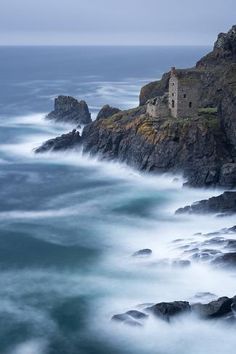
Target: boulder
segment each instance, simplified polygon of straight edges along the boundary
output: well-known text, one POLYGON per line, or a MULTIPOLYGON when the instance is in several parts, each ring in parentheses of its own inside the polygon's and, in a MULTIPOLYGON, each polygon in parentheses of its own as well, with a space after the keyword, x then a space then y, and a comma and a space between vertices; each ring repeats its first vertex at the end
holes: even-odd
POLYGON ((200 317, 207 318, 218 318, 226 315, 230 313, 231 311, 231 306, 233 302, 233 300, 227 297, 222 297, 218 299, 210 302, 211 303, 206 304, 202 304, 200 303, 194 304, 191 306, 192 310, 193 311, 197 313, 200 317))
MULTIPOLYGON (((208 292, 205 292, 196 294, 193 298, 193 301, 200 298, 202 302, 194 303, 185 301, 163 302, 155 304, 145 308, 144 312, 145 311, 165 321, 170 322, 172 318, 176 316, 181 315, 192 313, 199 316, 203 320, 209 320, 218 319, 224 322, 225 321, 230 324, 235 324, 236 316, 235 318, 236 308, 236 295, 232 298, 226 297, 228 296, 217 298, 216 295, 208 292), (216 298, 215 300, 212 299, 216 298), (211 300, 210 302, 207 301, 211 300)), ((145 324, 144 320, 148 319, 148 315, 146 313, 135 310, 132 310, 125 313, 113 316, 112 320, 126 324, 131 325, 137 326, 141 326, 145 324)))
POLYGON ((45 117, 49 119, 62 122, 73 123, 78 124, 76 125, 82 124, 84 125, 89 123, 92 122, 90 113, 86 102, 84 101, 79 101, 76 99, 70 96, 59 96, 55 99, 54 104, 54 110, 45 117))
POLYGON ((146 308, 146 310, 159 318, 169 322, 171 318, 177 315, 180 315, 184 313, 190 312, 191 308, 189 302, 185 301, 176 301, 172 302, 164 302, 156 304, 153 306, 146 308))
POLYGON ((51 139, 45 142, 39 147, 35 149, 35 153, 43 153, 49 151, 54 151, 65 150, 78 147, 81 143, 81 137, 79 132, 74 129, 74 130, 66 134, 64 134, 60 136, 53 139, 51 139))
POLYGON ((236 252, 226 252, 228 253, 223 253, 221 254, 212 261, 212 262, 214 265, 218 265, 226 267, 235 267, 236 265, 236 252))
POLYGON ((98 120, 101 119, 105 119, 110 117, 119 112, 120 112, 120 109, 113 107, 112 107, 109 105, 104 105, 99 112, 96 119, 98 120))

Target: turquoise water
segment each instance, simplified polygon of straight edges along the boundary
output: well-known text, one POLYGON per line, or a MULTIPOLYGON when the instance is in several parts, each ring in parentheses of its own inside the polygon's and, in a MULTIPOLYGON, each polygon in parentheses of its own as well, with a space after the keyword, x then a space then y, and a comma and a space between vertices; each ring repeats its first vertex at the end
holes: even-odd
POLYGON ((196 319, 186 317, 179 323, 167 324, 152 320, 142 329, 116 325, 110 321, 112 315, 134 307, 142 303, 189 299, 200 291, 209 291, 219 295, 235 295, 234 273, 213 270, 206 265, 193 265, 186 269, 161 267, 158 261, 165 258, 175 259, 178 255, 171 245, 171 241, 179 237, 188 238, 197 232, 208 232, 234 225, 233 217, 217 218, 213 216, 183 217, 174 215, 175 208, 185 204, 221 192, 219 191, 182 189, 182 176, 147 176, 118 163, 109 163, 82 155, 80 151, 34 155, 33 151, 42 141, 72 129, 71 125, 60 125, 44 120, 44 115, 53 107, 53 98, 59 94, 68 94, 87 100, 94 117, 102 105, 108 103, 125 109, 137 105, 139 89, 144 83, 157 78, 173 64, 179 67, 192 66, 209 48, 126 47, 110 48, 59 48, 0 48, 1 95, 0 100, 0 317, 0 354, 58 354, 62 353, 103 354, 129 353, 152 354, 198 354, 233 353, 236 342, 234 330, 219 324, 203 323, 196 319), (153 256, 148 260, 136 259, 130 256, 136 251, 147 247, 153 249, 153 256))

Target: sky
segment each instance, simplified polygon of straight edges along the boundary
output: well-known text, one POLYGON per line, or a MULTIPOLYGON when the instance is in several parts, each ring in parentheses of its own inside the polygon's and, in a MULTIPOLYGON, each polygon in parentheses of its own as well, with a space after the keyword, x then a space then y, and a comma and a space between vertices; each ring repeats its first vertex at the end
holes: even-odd
POLYGON ((236 21, 236 0, 103 0, 0 0, 0 45, 211 45, 215 40, 219 32, 226 32, 236 21))

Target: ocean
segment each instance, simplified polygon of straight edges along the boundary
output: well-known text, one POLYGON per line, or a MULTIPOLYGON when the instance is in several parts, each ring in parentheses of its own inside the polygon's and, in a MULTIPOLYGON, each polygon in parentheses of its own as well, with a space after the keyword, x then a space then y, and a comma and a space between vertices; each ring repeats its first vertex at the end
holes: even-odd
POLYGON ((35 155, 33 150, 46 140, 73 129, 70 124, 61 124, 45 120, 45 116, 53 107, 53 100, 59 94, 70 95, 87 101, 93 118, 105 103, 123 109, 137 106, 140 88, 148 82, 159 79, 172 65, 181 68, 193 66, 198 59, 209 51, 210 47, 0 47, 0 262, 0 354, 149 354, 234 354, 236 344, 235 329, 221 323, 204 322, 192 316, 185 316, 170 324, 151 318, 142 329, 115 323, 110 319, 114 314, 121 313, 145 303, 192 299, 197 294, 205 292, 221 296, 233 296, 236 292, 234 271, 214 269, 206 263, 193 263, 187 268, 169 265, 181 255, 175 247, 173 241, 179 237, 188 244, 196 242, 198 233, 206 233, 233 226, 235 222, 233 217, 217 218, 213 216, 178 216, 173 213, 177 208, 201 199, 219 194, 220 190, 182 188, 183 176, 143 174, 119 162, 108 162, 74 151, 35 155), (150 248, 153 252, 150 258, 131 257, 133 253, 144 248, 150 248))

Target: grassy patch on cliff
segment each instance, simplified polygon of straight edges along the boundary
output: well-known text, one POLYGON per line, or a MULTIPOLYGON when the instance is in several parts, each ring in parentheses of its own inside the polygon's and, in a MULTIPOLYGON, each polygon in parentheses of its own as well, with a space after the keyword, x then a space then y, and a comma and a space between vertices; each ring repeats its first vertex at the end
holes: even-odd
POLYGON ((208 107, 204 108, 200 108, 198 112, 200 113, 198 114, 216 114, 217 112, 217 107, 208 107))
POLYGON ((177 141, 175 136, 182 136, 189 131, 194 130, 198 128, 202 131, 212 131, 213 134, 221 134, 220 123, 214 109, 205 109, 202 114, 195 118, 175 118, 171 117, 163 119, 150 118, 149 116, 145 114, 145 108, 138 108, 127 110, 116 114, 109 118, 104 119, 97 121, 97 128, 107 129, 116 133, 123 133, 127 134, 128 131, 133 132, 132 134, 141 136, 147 142, 151 144, 157 144, 164 139, 168 138, 177 141))

